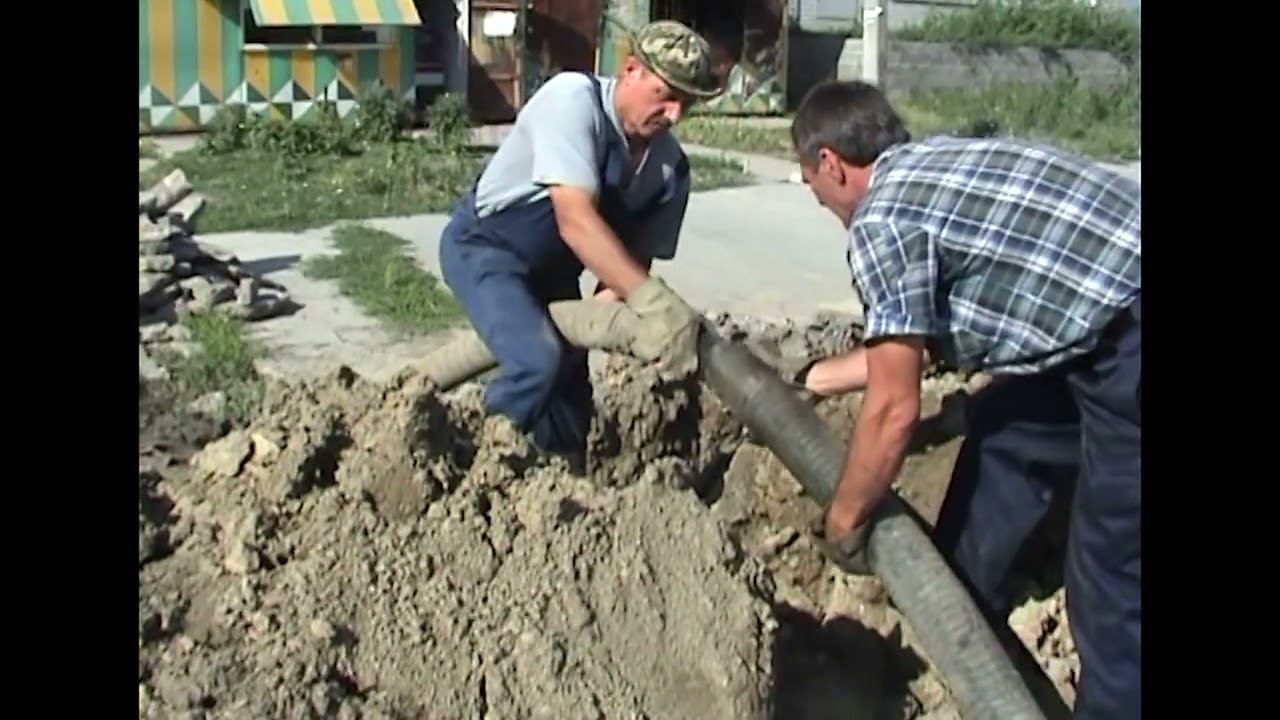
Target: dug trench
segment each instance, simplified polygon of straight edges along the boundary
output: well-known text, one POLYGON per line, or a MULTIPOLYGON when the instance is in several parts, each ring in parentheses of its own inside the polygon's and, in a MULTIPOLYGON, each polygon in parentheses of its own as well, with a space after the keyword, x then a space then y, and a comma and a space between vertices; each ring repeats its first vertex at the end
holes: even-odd
MULTIPOLYGON (((478 383, 443 393, 412 371, 380 386, 343 369, 317 381, 269 384, 259 413, 245 428, 171 409, 164 386, 148 386, 140 398, 139 529, 139 702, 144 718, 877 718, 958 717, 955 705, 876 579, 844 575, 810 541, 822 512, 781 464, 697 381, 665 386, 645 366, 611 355, 592 367, 597 411, 585 457, 540 454, 502 418, 484 415, 478 383)), ((960 440, 954 436, 964 399, 982 380, 935 372, 924 381, 922 430, 895 488, 930 523, 937 514, 960 440)), ((1016 611, 1012 625, 1069 700, 1078 668, 1058 593, 1038 591, 1016 611)), ((788 353, 834 352, 857 344, 846 323, 778 326, 719 318, 717 323, 735 340, 788 353)), ((859 396, 827 400, 816 409, 845 437, 858 416, 859 396)))

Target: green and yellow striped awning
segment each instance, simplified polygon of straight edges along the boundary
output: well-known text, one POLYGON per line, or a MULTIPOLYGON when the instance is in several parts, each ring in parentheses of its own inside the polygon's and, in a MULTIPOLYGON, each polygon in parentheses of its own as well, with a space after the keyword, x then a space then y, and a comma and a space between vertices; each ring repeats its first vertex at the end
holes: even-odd
POLYGON ((250 0, 254 20, 261 26, 336 25, 420 25, 421 21, 415 8, 413 0, 250 0))

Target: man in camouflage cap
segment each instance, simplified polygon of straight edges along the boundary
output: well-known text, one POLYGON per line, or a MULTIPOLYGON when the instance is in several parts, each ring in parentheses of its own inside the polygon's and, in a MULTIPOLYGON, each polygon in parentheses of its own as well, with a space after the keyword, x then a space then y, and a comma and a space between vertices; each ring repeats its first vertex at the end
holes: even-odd
POLYGON ((439 244, 442 274, 501 368, 485 393, 486 410, 508 416, 544 451, 582 452, 594 406, 584 350, 567 345, 550 320, 546 307, 552 301, 579 298, 581 272, 588 268, 597 279, 596 297, 603 301, 623 301, 640 316, 634 354, 655 363, 669 380, 695 371, 698 314, 649 269, 653 258, 673 258, 690 189, 687 157, 669 131, 693 102, 718 94, 708 42, 682 24, 660 20, 636 32, 616 78, 564 71, 545 82, 521 109, 514 126, 474 186, 455 207, 439 244))

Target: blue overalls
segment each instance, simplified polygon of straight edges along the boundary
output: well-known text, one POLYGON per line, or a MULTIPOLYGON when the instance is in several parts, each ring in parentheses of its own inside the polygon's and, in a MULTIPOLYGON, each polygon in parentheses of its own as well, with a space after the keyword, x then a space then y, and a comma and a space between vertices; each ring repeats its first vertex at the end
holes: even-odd
MULTIPOLYGON (((586 350, 569 346, 552 323, 545 307, 552 301, 581 298, 579 286, 583 265, 559 234, 550 199, 513 206, 481 218, 477 215, 475 185, 455 206, 440 241, 441 274, 467 313, 471 323, 499 363, 499 376, 490 383, 485 394, 485 410, 506 415, 545 452, 582 451, 595 407, 588 375, 586 350)), ((625 143, 610 126, 600 173, 598 212, 625 243, 633 243, 639 224, 673 197, 672 189, 688 174, 687 164, 682 163, 666 186, 631 210, 623 202, 624 174, 630 156, 625 143)), ((591 75, 596 101, 604 114, 603 99, 598 79, 591 75)))

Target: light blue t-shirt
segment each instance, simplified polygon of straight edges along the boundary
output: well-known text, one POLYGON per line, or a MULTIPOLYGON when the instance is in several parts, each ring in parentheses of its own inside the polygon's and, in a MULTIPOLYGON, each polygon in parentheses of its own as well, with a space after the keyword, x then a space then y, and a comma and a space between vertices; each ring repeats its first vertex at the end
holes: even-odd
MULTIPOLYGON (((561 185, 583 188, 598 198, 600 173, 609 133, 614 133, 625 146, 626 140, 613 106, 614 77, 599 77, 604 114, 600 110, 590 78, 578 72, 563 72, 546 81, 522 108, 508 137, 503 141, 479 180, 476 201, 477 211, 481 217, 517 204, 536 202, 548 197, 548 186, 561 185)), ((675 170, 686 158, 676 139, 667 131, 651 139, 645 156, 621 195, 628 209, 642 209, 660 194, 668 199, 639 230, 632 249, 648 258, 671 259, 674 255, 689 195, 688 174, 679 179, 675 170)))

